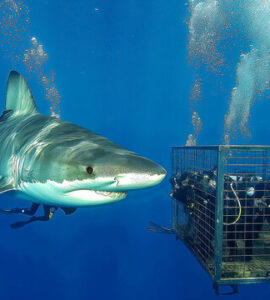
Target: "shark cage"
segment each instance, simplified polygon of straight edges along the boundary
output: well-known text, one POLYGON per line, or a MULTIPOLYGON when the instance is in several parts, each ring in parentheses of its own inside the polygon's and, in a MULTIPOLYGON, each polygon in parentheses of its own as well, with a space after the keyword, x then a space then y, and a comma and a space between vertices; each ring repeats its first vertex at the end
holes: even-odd
POLYGON ((270 282, 270 146, 184 146, 172 148, 172 175, 170 179, 172 186, 172 231, 184 242, 211 277, 213 281, 214 288, 217 294, 222 294, 221 289, 224 291, 226 285, 232 288, 229 294, 238 293, 238 284, 261 283, 270 282))

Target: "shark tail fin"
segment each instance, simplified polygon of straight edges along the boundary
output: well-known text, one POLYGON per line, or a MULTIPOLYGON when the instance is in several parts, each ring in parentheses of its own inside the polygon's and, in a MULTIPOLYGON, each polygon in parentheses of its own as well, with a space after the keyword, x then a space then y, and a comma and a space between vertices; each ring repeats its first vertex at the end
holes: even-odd
POLYGON ((37 109, 30 89, 25 78, 15 71, 11 71, 8 78, 6 94, 6 98, 5 111, 9 111, 12 110, 15 115, 23 115, 37 113, 37 109))

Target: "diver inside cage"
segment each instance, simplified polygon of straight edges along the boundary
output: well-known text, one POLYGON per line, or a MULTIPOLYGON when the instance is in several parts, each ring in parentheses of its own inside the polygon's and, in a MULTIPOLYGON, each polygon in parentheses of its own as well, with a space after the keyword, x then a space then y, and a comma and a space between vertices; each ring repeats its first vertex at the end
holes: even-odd
POLYGON ((233 196, 229 189, 225 195, 224 204, 225 208, 224 215, 226 222, 224 222, 226 233, 227 231, 227 243, 229 250, 229 260, 233 260, 244 257, 246 261, 250 261, 255 255, 254 251, 256 240, 258 240, 264 225, 265 221, 267 221, 269 227, 270 206, 269 189, 270 185, 270 181, 264 181, 259 177, 242 176, 235 178, 234 189, 232 189, 234 195, 233 196), (242 239, 245 243, 245 248, 244 253, 240 251, 237 241, 242 239), (238 206, 233 206, 234 199, 237 198, 238 206))
POLYGON ((206 205, 211 201, 213 196, 215 196, 216 190, 216 168, 212 168, 211 170, 202 172, 202 173, 196 171, 192 172, 184 172, 183 174, 177 173, 170 178, 170 182, 173 188, 170 196, 178 200, 186 203, 191 201, 194 196, 193 194, 195 190, 202 196, 203 194, 203 204, 206 205))
MULTIPOLYGON (((14 229, 16 229, 24 226, 30 223, 37 221, 47 221, 51 220, 55 212, 59 207, 53 206, 43 205, 44 215, 42 216, 34 216, 41 204, 35 203, 34 202, 30 208, 22 208, 4 209, 0 209, 0 214, 22 214, 27 215, 32 217, 25 221, 16 222, 11 224, 10 227, 14 229)), ((68 207, 60 207, 64 212, 66 215, 70 215, 76 211, 76 208, 68 207)))
MULTIPOLYGON (((190 212, 194 209, 194 189, 198 188, 197 184, 199 183, 201 193, 207 193, 208 195, 204 200, 204 205, 212 205, 211 201, 213 201, 213 197, 209 197, 209 195, 213 196, 216 188, 216 183, 215 179, 216 175, 216 168, 212 168, 211 170, 204 172, 203 176, 198 172, 186 172, 182 174, 178 173, 172 176, 169 180, 173 188, 169 196, 184 203, 190 212)), ((150 222, 148 225, 148 229, 153 232, 171 234, 177 234, 174 228, 169 228, 150 222)), ((189 223, 189 218, 187 218, 186 223, 189 223)))
MULTIPOLYGON (((237 242, 240 238, 245 240, 245 248, 244 255, 246 261, 251 260, 253 256, 254 241, 258 238, 260 232, 263 228, 264 220, 270 224, 270 180, 264 180, 259 176, 250 176, 248 172, 237 176, 226 174, 224 176, 224 230, 226 233, 227 245, 229 249, 229 257, 232 259, 237 258, 239 254, 237 242)), ((190 212, 191 215, 196 202, 198 202, 202 216, 207 212, 212 214, 212 218, 208 221, 210 225, 214 227, 215 204, 217 173, 215 167, 212 170, 200 172, 185 172, 182 174, 177 173, 169 179, 173 187, 172 193, 169 195, 179 201, 183 202, 190 212)), ((203 240, 204 233, 202 231, 200 239, 203 240)))

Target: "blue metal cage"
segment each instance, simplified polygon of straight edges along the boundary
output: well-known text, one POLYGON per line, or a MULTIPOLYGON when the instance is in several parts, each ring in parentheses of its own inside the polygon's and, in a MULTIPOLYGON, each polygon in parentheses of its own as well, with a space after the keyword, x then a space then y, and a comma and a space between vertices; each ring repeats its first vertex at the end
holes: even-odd
POLYGON ((224 284, 233 286, 246 283, 259 283, 270 282, 270 146, 185 146, 181 147, 172 147, 172 175, 170 181, 173 187, 172 196, 173 202, 172 225, 174 231, 193 253, 212 278, 216 286, 224 284))

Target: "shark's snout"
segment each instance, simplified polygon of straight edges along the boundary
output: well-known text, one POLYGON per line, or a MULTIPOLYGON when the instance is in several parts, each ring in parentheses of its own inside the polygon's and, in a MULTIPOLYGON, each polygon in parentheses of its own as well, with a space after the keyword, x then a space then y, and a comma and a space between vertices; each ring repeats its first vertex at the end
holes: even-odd
POLYGON ((144 158, 139 158, 141 159, 136 159, 131 162, 124 168, 120 171, 116 172, 119 173, 114 177, 114 181, 106 187, 107 190, 120 191, 126 191, 130 190, 146 188, 151 187, 160 183, 165 177, 167 172, 164 168, 157 164, 149 160, 144 158))
POLYGON ((116 183, 115 186, 117 190, 125 191, 135 189, 147 188, 158 184, 164 179, 166 175, 166 170, 164 173, 151 175, 147 174, 142 174, 136 173, 126 174, 120 175, 115 178, 116 183))

